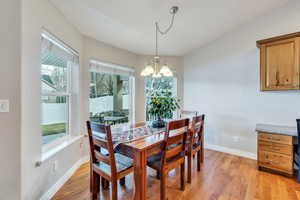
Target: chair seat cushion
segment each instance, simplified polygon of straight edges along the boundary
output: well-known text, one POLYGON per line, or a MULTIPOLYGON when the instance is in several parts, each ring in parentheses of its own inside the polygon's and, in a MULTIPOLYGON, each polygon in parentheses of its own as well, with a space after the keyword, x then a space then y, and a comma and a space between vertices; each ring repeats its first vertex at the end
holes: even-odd
MULTIPOLYGON (((117 170, 118 173, 128 169, 132 167, 133 165, 133 160, 130 158, 118 153, 115 153, 116 166, 117 170)), ((98 162, 100 163, 95 163, 92 165, 105 173, 109 175, 111 175, 111 169, 110 165, 107 164, 103 162, 98 162)))
POLYGON ((147 163, 151 163, 160 162, 161 161, 162 153, 163 152, 161 152, 157 154, 149 157, 147 161, 147 163))
MULTIPOLYGON (((197 144, 193 144, 192 147, 193 151, 194 150, 202 145, 197 144)), ((186 151, 190 150, 187 148, 189 148, 189 144, 187 144, 186 147, 186 151)))
POLYGON ((126 166, 132 166, 133 164, 133 160, 130 158, 126 156, 119 153, 115 153, 115 156, 116 162, 120 163, 126 166))
MULTIPOLYGON (((148 158, 147 163, 148 166, 157 170, 159 170, 161 168, 161 164, 162 152, 161 152, 157 154, 148 158)), ((167 160, 167 164, 175 161, 185 156, 184 152, 181 153, 168 159, 167 160)))
MULTIPOLYGON (((154 155, 150 157, 149 157, 147 161, 151 163, 157 162, 161 160, 162 154, 162 152, 159 153, 154 155)), ((169 149, 174 148, 179 144, 173 144, 169 146, 169 149)))

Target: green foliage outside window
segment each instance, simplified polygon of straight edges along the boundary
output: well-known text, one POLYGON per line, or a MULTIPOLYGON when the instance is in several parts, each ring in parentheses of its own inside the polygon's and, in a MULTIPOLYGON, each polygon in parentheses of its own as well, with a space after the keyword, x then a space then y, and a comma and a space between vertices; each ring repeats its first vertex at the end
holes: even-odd
POLYGON ((177 110, 179 108, 178 99, 177 100, 175 96, 176 90, 176 82, 175 78, 171 77, 155 78, 150 78, 150 77, 145 79, 145 84, 146 106, 146 121, 164 119, 169 119, 173 118, 173 112, 177 110))
POLYGON ((180 108, 178 101, 175 97, 172 96, 172 93, 166 90, 161 90, 163 91, 157 91, 153 93, 149 100, 148 105, 148 111, 149 119, 152 120, 172 119, 173 117, 173 112, 180 108))

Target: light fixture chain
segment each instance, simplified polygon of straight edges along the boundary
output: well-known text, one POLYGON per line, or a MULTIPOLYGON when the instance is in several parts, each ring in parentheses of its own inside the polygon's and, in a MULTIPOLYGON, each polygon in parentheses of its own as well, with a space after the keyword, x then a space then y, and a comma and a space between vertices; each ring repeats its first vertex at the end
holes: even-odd
POLYGON ((168 33, 171 29, 173 26, 176 13, 175 11, 173 14, 172 12, 172 17, 171 22, 168 28, 164 31, 161 30, 159 26, 158 22, 155 22, 156 36, 156 44, 155 55, 158 56, 158 32, 162 35, 164 35, 168 33))
POLYGON ((159 29, 158 26, 158 22, 155 22, 156 28, 156 45, 155 56, 158 56, 158 33, 159 29))
POLYGON ((159 32, 160 33, 163 35, 167 34, 171 29, 173 27, 175 15, 177 13, 173 13, 172 16, 171 22, 168 28, 164 31, 162 31, 159 27, 158 22, 154 23, 156 24, 156 28, 159 32))
POLYGON ((164 35, 168 33, 172 28, 174 23, 175 16, 177 12, 178 11, 176 11, 172 13, 172 17, 171 22, 167 29, 164 31, 161 30, 159 26, 158 22, 155 22, 156 36, 156 44, 155 55, 158 56, 158 32, 162 35, 164 35))
POLYGON ((153 65, 149 65, 149 63, 144 70, 141 73, 142 76, 146 76, 153 75, 151 76, 155 78, 159 78, 162 76, 168 77, 172 77, 173 75, 172 71, 170 69, 167 65, 162 66, 162 67, 159 71, 160 63, 160 58, 158 54, 158 34, 164 35, 168 33, 172 28, 174 23, 175 15, 178 11, 179 8, 177 6, 173 6, 170 10, 171 16, 172 14, 171 22, 167 28, 163 31, 160 28, 158 22, 155 22, 155 46, 155 54, 154 58, 152 62, 153 65))

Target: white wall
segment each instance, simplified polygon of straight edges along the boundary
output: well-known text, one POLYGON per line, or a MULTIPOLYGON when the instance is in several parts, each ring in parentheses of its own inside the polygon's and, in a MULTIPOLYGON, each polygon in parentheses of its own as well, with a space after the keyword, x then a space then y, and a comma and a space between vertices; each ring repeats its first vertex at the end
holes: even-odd
POLYGON ((20 115, 21 111, 20 102, 20 95, 21 91, 20 86, 20 63, 21 59, 20 50, 20 40, 21 36, 20 31, 20 10, 21 4, 20 0, 10 0, 8 1, 2 1, 0 8, 0 22, 1 26, 0 31, 0 58, 1 62, 0 71, 0 99, 6 99, 10 100, 10 113, 0 113, 0 133, 1 137, 0 142, 0 156, 1 160, 0 169, 0 200, 19 200, 20 198, 20 140, 20 115))
MULTIPOLYGON (((22 200, 37 200, 63 175, 82 157, 79 140, 58 153, 54 156, 42 163, 42 167, 35 167, 35 163, 41 160, 42 152, 41 124, 40 76, 40 64, 41 34, 42 28, 45 28, 62 40, 81 54, 82 52, 82 36, 64 17, 61 13, 46 0, 24 0, 22 6, 22 74, 21 78, 22 94, 22 124, 21 128, 22 142, 21 146, 22 168, 22 200), (52 170, 54 161, 58 162, 58 168, 55 172, 52 170)), ((79 118, 71 120, 78 123, 80 114, 77 112, 71 114, 79 118)), ((73 130, 73 134, 79 134, 79 125, 73 130)), ((79 96, 80 94, 77 86, 74 96, 79 96)), ((74 104, 80 107, 80 102, 75 101, 74 104)), ((19 12, 14 11, 10 12, 15 14, 19 12)))
POLYGON ((206 143, 239 150, 252 153, 256 153, 256 144, 255 123, 265 123, 296 126, 295 121, 296 117, 300 117, 300 91, 276 92, 261 92, 259 86, 259 51, 256 46, 256 40, 262 39, 278 35, 299 31, 300 29, 300 1, 293 1, 285 7, 270 12, 247 23, 226 34, 217 40, 185 56, 184 61, 185 66, 184 75, 184 104, 186 109, 198 110, 206 115, 206 143), (239 141, 235 142, 236 137, 239 141))

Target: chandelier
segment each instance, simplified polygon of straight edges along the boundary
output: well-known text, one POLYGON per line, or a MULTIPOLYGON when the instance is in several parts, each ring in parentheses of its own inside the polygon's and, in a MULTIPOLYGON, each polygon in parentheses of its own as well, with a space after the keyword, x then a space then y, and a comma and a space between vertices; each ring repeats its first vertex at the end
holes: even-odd
POLYGON ((164 35, 168 33, 171 29, 173 25, 175 16, 179 9, 177 6, 173 6, 170 10, 170 14, 172 15, 171 23, 165 31, 162 31, 159 27, 158 22, 155 22, 155 38, 156 36, 155 44, 156 48, 155 51, 155 55, 151 61, 147 64, 141 73, 141 76, 152 76, 153 78, 168 77, 172 77, 173 75, 173 73, 169 67, 167 63, 166 63, 162 65, 161 64, 160 58, 158 54, 158 33, 161 33, 159 34, 164 35))

